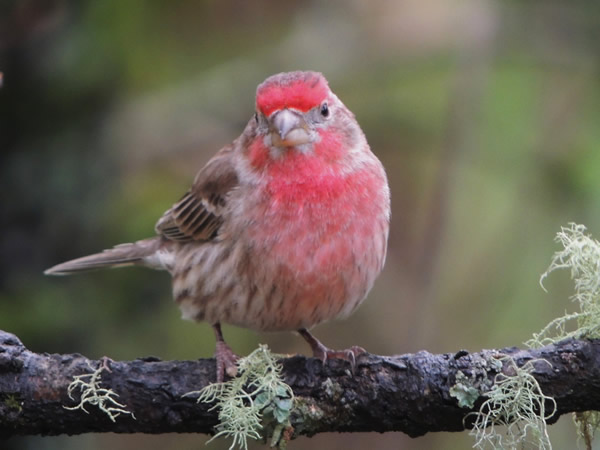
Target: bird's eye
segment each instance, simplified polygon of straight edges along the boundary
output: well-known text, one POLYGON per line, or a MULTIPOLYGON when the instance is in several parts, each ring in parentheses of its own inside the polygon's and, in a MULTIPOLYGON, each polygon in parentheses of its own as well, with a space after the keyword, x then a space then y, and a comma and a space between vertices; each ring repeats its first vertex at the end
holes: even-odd
POLYGON ((258 115, 256 112, 254 115, 254 119, 257 124, 258 122, 258 115))
POLYGON ((328 117, 329 115, 329 110, 327 102, 325 102, 321 105, 320 110, 320 112, 323 117, 328 117))

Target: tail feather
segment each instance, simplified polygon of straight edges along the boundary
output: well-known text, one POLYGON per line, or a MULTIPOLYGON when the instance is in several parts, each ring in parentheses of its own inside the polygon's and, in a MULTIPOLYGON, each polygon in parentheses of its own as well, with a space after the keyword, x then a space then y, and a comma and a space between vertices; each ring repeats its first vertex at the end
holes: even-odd
POLYGON ((105 268, 128 266, 138 264, 143 264, 145 259, 150 257, 158 251, 160 244, 160 238, 152 238, 133 243, 121 244, 99 253, 86 256, 62 263, 54 266, 46 270, 43 274, 50 275, 65 275, 105 268))

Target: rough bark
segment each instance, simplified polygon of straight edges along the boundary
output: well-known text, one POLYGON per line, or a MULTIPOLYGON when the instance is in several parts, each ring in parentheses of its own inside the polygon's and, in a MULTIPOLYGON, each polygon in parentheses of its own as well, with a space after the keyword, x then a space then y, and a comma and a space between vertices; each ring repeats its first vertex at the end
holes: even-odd
MULTIPOLYGON (((500 354, 510 355, 520 366, 531 360, 544 359, 552 364, 537 362, 533 373, 544 393, 556 399, 557 411, 548 422, 554 423, 560 415, 570 412, 600 409, 600 340, 566 340, 557 344, 534 350, 507 349, 437 355, 426 352, 387 357, 367 354, 360 356, 353 374, 346 361, 330 360, 324 366, 319 360, 298 356, 282 359, 284 377, 299 401, 292 418, 293 436, 335 431, 401 431, 413 437, 436 431, 461 431, 470 425, 464 418, 472 409, 460 408, 450 392, 459 371, 480 381, 487 378, 492 382, 497 373, 490 361, 500 354)), ((36 354, 26 349, 15 335, 0 331, 0 437, 35 434, 50 435, 94 432, 141 433, 191 432, 211 433, 217 422, 217 411, 209 411, 209 405, 196 403, 193 398, 181 397, 188 392, 198 390, 215 380, 215 362, 212 358, 193 361, 162 361, 152 358, 107 363, 110 370, 102 373, 102 386, 118 393, 118 399, 136 416, 121 415, 113 422, 95 406, 87 406, 87 412, 64 409, 77 404, 67 396, 67 388, 74 376, 91 372, 88 363, 97 368, 101 361, 91 361, 78 354, 36 354)), ((482 395, 473 406, 475 410, 486 399, 482 395)))

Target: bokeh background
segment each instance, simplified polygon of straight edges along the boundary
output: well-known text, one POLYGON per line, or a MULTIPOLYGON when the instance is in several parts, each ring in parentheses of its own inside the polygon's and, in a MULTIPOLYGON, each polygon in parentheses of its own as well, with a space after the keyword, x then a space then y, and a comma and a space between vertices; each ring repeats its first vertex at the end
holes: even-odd
MULTIPOLYGON (((561 226, 576 220, 600 238, 600 4, 596 2, 453 0, 349 1, 134 1, 0 0, 0 66, 4 85, 0 91, 0 329, 17 334, 30 349, 41 352, 79 352, 95 358, 105 355, 117 360, 152 355, 165 359, 191 359, 213 355, 214 340, 210 327, 182 321, 171 298, 168 274, 136 268, 95 273, 66 278, 44 278, 42 271, 55 263, 153 234, 154 221, 185 192, 197 170, 222 146, 236 137, 253 112, 255 86, 270 74, 306 68, 323 72, 336 93, 356 115, 372 147, 387 168, 392 194, 392 218, 387 265, 366 302, 349 320, 317 326, 315 334, 331 347, 364 346, 374 353, 449 352, 520 345, 550 320, 569 308, 570 282, 566 273, 551 276, 544 293, 537 282, 557 247, 552 238, 561 226)), ((7 449, 201 449, 207 438, 201 435, 87 435, 71 437, 13 438, 0 444, 7 449)), ((466 433, 438 433, 412 440, 401 433, 377 434, 321 435, 292 442, 291 449, 465 449, 474 443, 466 433)), ((278 352, 309 352, 305 343, 292 333, 262 334, 225 326, 225 336, 237 352, 247 354, 262 341, 278 352)), ((573 448, 576 441, 569 416, 564 416, 550 431, 555 448, 573 448)), ((208 448, 225 449, 229 443, 217 441, 208 448)))

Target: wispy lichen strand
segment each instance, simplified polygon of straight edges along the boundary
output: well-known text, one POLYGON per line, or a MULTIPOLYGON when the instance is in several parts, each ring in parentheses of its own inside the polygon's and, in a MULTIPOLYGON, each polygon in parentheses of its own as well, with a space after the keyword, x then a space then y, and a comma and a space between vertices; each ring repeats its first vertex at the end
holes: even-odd
POLYGON ((111 421, 115 422, 117 417, 123 414, 129 414, 135 419, 133 413, 125 409, 126 405, 117 402, 114 397, 119 397, 116 393, 110 389, 101 388, 101 373, 106 370, 109 370, 105 361, 102 361, 97 369, 88 362, 91 373, 75 376, 73 381, 68 386, 67 392, 70 399, 75 400, 74 393, 78 388, 81 393, 79 404, 73 407, 68 407, 64 406, 65 409, 72 410, 81 409, 86 413, 90 413, 85 409, 86 405, 96 406, 109 417, 111 421))
POLYGON ((504 372, 495 376, 495 382, 490 391, 485 394, 488 399, 482 404, 479 410, 475 415, 475 421, 470 434, 474 436, 476 441, 474 447, 481 450, 489 448, 494 449, 524 449, 528 443, 533 448, 548 450, 552 448, 547 431, 546 420, 553 415, 556 409, 556 403, 551 397, 544 395, 536 379, 532 374, 536 363, 549 363, 544 360, 529 361, 519 368, 511 357, 506 356, 500 359, 504 364, 504 372), (552 406, 549 411, 545 408, 548 404, 552 406))
MULTIPOLYGON (((546 272, 541 276, 540 283, 544 289, 543 282, 552 271, 569 268, 576 292, 570 298, 578 304, 579 311, 568 313, 551 321, 539 333, 535 333, 532 339, 526 342, 529 347, 535 348, 554 343, 567 338, 600 338, 600 243, 587 234, 585 225, 570 223, 568 227, 562 227, 555 240, 563 246, 563 250, 556 252, 546 272)), ((574 414, 574 421, 576 425, 579 438, 583 441, 587 449, 591 449, 593 437, 600 424, 600 413, 596 411, 587 411, 574 414)))
POLYGON ((283 382, 281 376, 281 367, 266 345, 261 345, 258 349, 238 361, 238 376, 224 383, 211 384, 200 391, 189 392, 186 396, 198 395, 198 402, 216 403, 211 409, 218 409, 219 425, 213 439, 222 436, 229 437, 233 439, 230 449, 239 448, 247 449, 248 439, 256 439, 267 438, 260 433, 268 426, 272 435, 271 445, 285 446, 285 441, 280 440, 289 424, 289 419, 293 403, 293 393, 291 387, 283 382))
POLYGON ((532 339, 526 342, 529 347, 536 348, 554 343, 566 338, 600 338, 600 243, 585 232, 587 227, 571 222, 568 227, 562 227, 555 240, 563 246, 563 250, 556 252, 546 272, 541 276, 540 283, 544 288, 543 282, 551 272, 560 269, 569 269, 575 286, 575 293, 570 297, 579 306, 579 311, 568 313, 551 321, 539 332, 534 334, 532 339))

